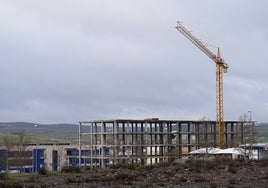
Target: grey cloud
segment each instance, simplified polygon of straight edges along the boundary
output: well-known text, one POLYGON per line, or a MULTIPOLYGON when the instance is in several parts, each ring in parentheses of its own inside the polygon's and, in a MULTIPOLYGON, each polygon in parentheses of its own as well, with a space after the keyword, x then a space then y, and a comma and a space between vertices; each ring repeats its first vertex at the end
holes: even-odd
MULTIPOLYGON (((96 119, 125 118, 145 118, 149 116, 157 116, 164 119, 197 119, 205 116, 215 120, 215 64, 186 39, 174 28, 177 20, 183 20, 186 26, 205 42, 220 46, 225 59, 230 65, 230 72, 224 76, 224 91, 225 115, 226 119, 236 119, 250 108, 254 113, 254 118, 266 121, 267 104, 266 97, 266 66, 264 62, 267 58, 267 25, 262 21, 266 13, 264 9, 266 3, 255 3, 252 8, 250 1, 240 1, 230 2, 220 1, 216 3, 210 0, 200 2, 192 1, 171 1, 167 2, 157 1, 87 1, 83 0, 75 1, 18 1, 13 0, 6 2, 0 1, 0 48, 3 53, 0 57, 1 62, 0 121, 28 121, 48 123, 61 122, 77 122, 81 120, 96 119)), ((213 52, 217 50, 212 47, 213 52)))

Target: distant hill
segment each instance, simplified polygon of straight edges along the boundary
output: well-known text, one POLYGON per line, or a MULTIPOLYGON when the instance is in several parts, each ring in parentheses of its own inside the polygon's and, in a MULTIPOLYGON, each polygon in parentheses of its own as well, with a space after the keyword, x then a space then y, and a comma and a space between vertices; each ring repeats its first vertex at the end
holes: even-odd
MULTIPOLYGON (((1 135, 10 134, 19 134, 23 132, 30 138, 31 142, 35 143, 38 142, 60 142, 77 143, 78 137, 78 124, 40 124, 25 122, 0 122, 0 138, 2 136, 1 135)), ((268 123, 257 123, 256 125, 257 137, 257 142, 264 142, 268 143, 268 123)))
POLYGON ((268 143, 268 123, 258 123, 256 124, 257 138, 257 142, 266 143, 268 143))
POLYGON ((74 142, 78 137, 78 125, 74 124, 39 124, 24 122, 7 122, 3 123, 0 123, 0 133, 3 134, 19 134, 23 132, 24 133, 28 136, 32 138, 31 140, 36 141, 38 136, 40 138, 40 142, 44 141, 45 142, 74 142))
POLYGON ((268 123, 257 123, 256 126, 258 127, 262 127, 266 128, 266 125, 268 129, 268 123))
POLYGON ((26 131, 28 135, 29 134, 36 134, 51 133, 59 131, 68 131, 77 132, 78 130, 78 125, 74 124, 39 124, 23 122, 12 122, 8 123, 4 122, 6 123, 0 123, 0 132, 3 133, 17 133, 22 131, 26 131))

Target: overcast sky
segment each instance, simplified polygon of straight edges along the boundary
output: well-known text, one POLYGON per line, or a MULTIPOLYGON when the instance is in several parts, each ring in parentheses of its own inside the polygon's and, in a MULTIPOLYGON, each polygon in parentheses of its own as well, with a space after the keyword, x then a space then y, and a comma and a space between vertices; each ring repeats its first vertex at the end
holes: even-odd
POLYGON ((268 122, 268 21, 268 1, 260 0, 256 1, 248 0, 204 0, 200 1, 190 0, 89 0, 0 0, 0 59, 1 63, 0 74, 0 121, 22 121, 40 123, 76 123, 83 120, 110 119, 142 119, 152 117, 157 117, 161 119, 188 120, 198 120, 204 117, 215 121, 216 107, 216 90, 215 63, 184 37, 175 27, 177 21, 181 21, 194 35, 205 43, 211 51, 216 52, 215 46, 219 46, 223 57, 230 67, 228 73, 224 75, 224 120, 238 120, 242 114, 252 111, 253 120, 260 122, 268 122))

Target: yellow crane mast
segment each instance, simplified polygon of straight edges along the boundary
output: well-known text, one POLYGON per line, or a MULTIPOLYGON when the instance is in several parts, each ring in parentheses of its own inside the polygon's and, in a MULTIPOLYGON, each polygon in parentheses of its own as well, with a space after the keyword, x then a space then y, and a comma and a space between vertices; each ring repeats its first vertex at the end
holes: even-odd
POLYGON ((224 62, 220 55, 220 49, 218 46, 217 51, 217 55, 216 55, 212 52, 198 39, 179 22, 177 22, 177 26, 175 28, 180 32, 196 46, 211 59, 216 63, 216 127, 217 133, 216 137, 217 143, 217 147, 221 148, 222 150, 224 147, 224 127, 223 108, 223 79, 222 72, 226 73, 228 68, 228 64, 224 62))

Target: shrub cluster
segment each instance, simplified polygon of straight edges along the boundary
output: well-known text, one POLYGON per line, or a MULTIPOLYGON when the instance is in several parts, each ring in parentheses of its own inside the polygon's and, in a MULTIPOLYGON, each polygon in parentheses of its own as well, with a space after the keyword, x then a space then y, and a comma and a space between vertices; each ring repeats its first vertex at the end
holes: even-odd
POLYGON ((38 174, 45 175, 49 174, 48 173, 47 169, 44 167, 42 167, 38 172, 38 174))
POLYGON ((9 179, 8 174, 9 173, 0 173, 0 178, 1 180, 5 180, 9 179))
POLYGON ((81 172, 81 168, 77 167, 73 167, 65 166, 61 169, 61 172, 68 173, 77 173, 81 172))

